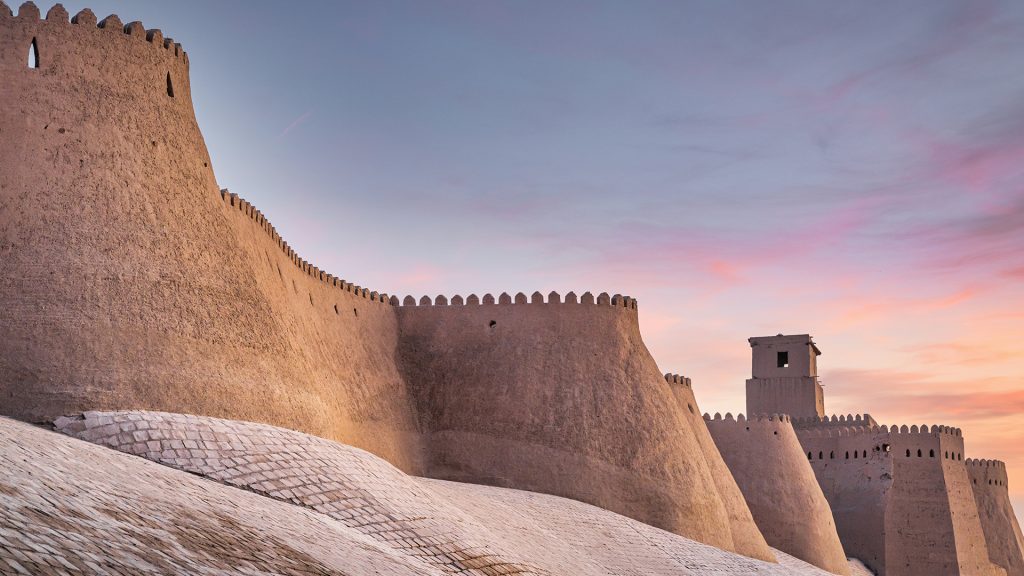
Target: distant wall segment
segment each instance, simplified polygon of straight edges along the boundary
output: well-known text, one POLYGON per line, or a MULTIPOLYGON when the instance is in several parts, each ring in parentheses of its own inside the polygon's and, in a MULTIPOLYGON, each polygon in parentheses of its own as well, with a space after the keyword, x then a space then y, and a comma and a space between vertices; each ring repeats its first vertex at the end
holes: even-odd
POLYGON ((997 460, 989 460, 967 459, 965 463, 991 559, 1006 569, 1008 576, 1024 576, 1024 538, 1008 495, 1008 480, 1005 464, 997 460))
POLYGON ((846 553, 863 561, 879 574, 920 576, 949 573, 1001 575, 1001 569, 990 561, 979 516, 963 459, 963 438, 960 429, 938 425, 884 426, 823 427, 798 429, 797 433, 806 456, 831 507, 846 553))

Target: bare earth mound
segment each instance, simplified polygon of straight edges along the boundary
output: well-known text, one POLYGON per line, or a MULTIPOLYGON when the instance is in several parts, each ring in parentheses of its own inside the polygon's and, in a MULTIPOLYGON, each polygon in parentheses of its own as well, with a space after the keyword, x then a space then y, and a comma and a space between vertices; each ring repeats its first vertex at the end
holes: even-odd
POLYGON ((0 482, 0 571, 42 573, 46 567, 91 573, 140 572, 330 574, 690 574, 826 574, 779 552, 780 564, 771 564, 717 549, 579 502, 536 493, 410 477, 368 452, 303 434, 263 425, 162 413, 93 413, 57 423, 68 433, 140 453, 179 468, 210 473, 218 482, 1 417, 0 465, 7 472, 0 482))

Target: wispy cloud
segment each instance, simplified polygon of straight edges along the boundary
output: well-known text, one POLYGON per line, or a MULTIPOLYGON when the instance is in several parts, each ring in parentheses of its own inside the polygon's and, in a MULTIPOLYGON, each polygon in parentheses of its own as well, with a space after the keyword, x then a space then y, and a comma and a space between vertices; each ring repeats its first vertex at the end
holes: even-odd
POLYGON ((278 134, 278 138, 284 137, 294 129, 306 122, 312 115, 312 111, 307 111, 296 118, 290 123, 278 134))

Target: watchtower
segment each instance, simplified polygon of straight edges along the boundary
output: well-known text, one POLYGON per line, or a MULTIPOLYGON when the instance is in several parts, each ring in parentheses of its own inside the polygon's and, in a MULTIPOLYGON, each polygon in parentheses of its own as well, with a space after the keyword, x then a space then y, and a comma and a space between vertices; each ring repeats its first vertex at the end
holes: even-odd
POLYGON ((766 414, 785 414, 800 418, 824 415, 823 391, 817 377, 816 359, 821 353, 809 334, 793 335, 780 335, 767 337, 754 337, 747 339, 752 349, 752 377, 746 381, 746 410, 749 415, 766 414))

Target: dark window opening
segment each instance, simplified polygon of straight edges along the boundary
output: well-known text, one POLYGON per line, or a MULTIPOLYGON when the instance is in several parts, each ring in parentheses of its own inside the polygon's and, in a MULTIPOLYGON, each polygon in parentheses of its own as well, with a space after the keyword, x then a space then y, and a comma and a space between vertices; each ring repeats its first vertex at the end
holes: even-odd
POLYGON ((808 452, 807 457, 808 455, 808 460, 812 460, 812 453, 810 452, 808 452))
POLYGON ((881 448, 883 452, 887 452, 886 453, 890 452, 890 445, 888 444, 882 444, 881 448))
POLYGON ((314 304, 313 298, 310 292, 309 296, 309 300, 311 305, 315 305, 314 304))
POLYGON ((935 456, 935 451, 930 449, 929 456, 934 458, 935 456))
POLYGON ((695 413, 694 409, 692 405, 688 403, 688 408, 691 414, 693 414, 695 413))
POLYGON ((918 457, 922 457, 922 451, 919 449, 918 448, 917 455, 918 457))
POLYGON ((911 450, 909 449, 907 449, 906 453, 906 457, 911 457, 911 450))
POLYGON ((33 38, 29 48, 28 61, 28 67, 31 69, 39 69, 39 54, 37 42, 36 38, 33 38))
POLYGON ((773 431, 773 435, 777 435, 776 436, 778 435, 778 431, 773 431))
POLYGON ((818 456, 819 460, 823 459, 823 452, 819 451, 819 455, 818 456))
POLYGON ((497 323, 496 322, 495 320, 491 320, 489 323, 489 327, 493 328, 494 327, 495 327, 497 323))
POLYGON ((854 451, 853 455, 854 459, 857 459, 859 455, 859 452, 855 450, 854 451))
POLYGON ((353 308, 353 310, 354 316, 358 317, 358 310, 355 308, 353 308))
POLYGON ((830 451, 830 459, 834 459, 834 451, 830 451))
POLYGON ((339 315, 339 309, 336 303, 334 306, 334 310, 337 316, 338 313, 339 315))
POLYGON ((788 351, 782 351, 777 353, 777 367, 784 368, 788 367, 789 363, 788 355, 788 351))
POLYGON ((166 78, 166 83, 167 95, 172 98, 174 97, 174 91, 172 81, 168 71, 166 78))
POLYGON ((849 459, 850 457, 849 451, 846 451, 845 455, 845 459, 849 459))

